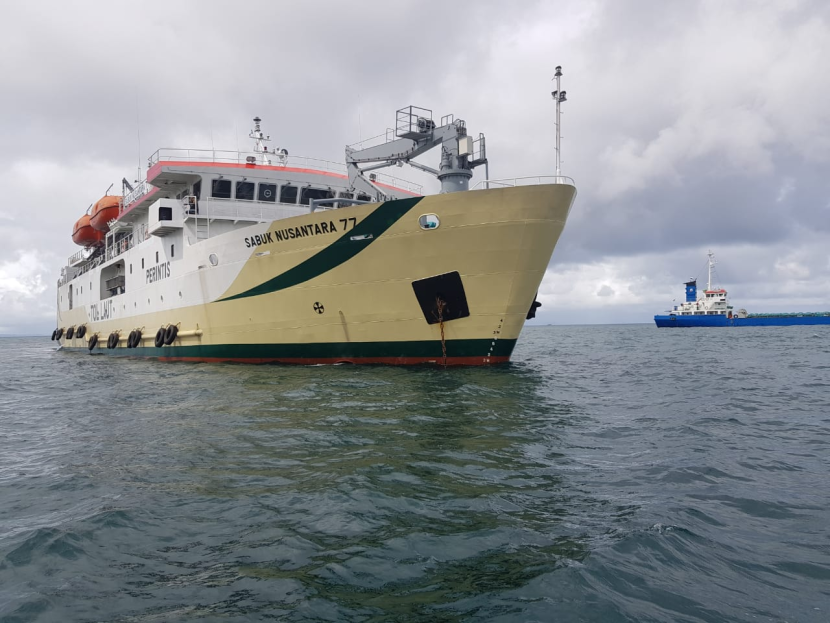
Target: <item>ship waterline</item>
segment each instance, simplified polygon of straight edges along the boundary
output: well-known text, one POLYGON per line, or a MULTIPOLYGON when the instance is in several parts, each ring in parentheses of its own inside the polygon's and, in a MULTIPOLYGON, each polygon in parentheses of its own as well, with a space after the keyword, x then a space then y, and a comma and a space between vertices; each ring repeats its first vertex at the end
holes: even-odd
POLYGON ((552 183, 409 197, 314 211, 240 227, 189 244, 185 236, 153 236, 59 286, 58 328, 73 328, 72 338, 63 333, 59 340, 65 350, 121 356, 144 356, 175 360, 307 363, 432 363, 486 365, 509 361, 577 192, 571 183, 552 183), (158 346, 157 333, 170 326, 177 328, 171 344, 158 346), (114 278, 121 284, 113 296, 101 297, 114 278), (138 330, 142 337, 128 347, 128 338, 138 330))

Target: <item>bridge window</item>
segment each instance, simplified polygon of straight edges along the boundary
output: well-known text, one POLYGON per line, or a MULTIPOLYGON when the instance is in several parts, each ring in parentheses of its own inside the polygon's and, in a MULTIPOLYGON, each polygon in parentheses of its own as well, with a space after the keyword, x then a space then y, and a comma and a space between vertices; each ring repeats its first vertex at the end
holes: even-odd
POLYGON ((330 189, 324 189, 309 187, 304 187, 302 190, 300 200, 300 204, 305 205, 309 205, 312 199, 313 200, 334 198, 334 192, 330 189))
POLYGON ((280 188, 280 203, 295 204, 297 200, 298 190, 297 186, 285 185, 280 188))
POLYGON ((231 199, 231 180, 215 179, 212 182, 211 196, 215 198, 227 199, 231 199))
POLYGON ((241 181, 236 183, 236 199, 239 200, 254 201, 255 185, 253 182, 241 181))
POLYGON ((277 186, 274 184, 270 184, 260 183, 258 189, 258 200, 264 202, 275 202, 277 194, 276 192, 277 186))

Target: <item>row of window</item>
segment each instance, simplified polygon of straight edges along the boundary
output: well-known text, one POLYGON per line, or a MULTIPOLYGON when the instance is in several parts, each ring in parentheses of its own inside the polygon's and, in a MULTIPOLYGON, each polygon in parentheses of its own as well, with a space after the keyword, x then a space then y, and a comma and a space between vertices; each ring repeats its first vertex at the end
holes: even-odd
MULTIPOLYGON (((236 181, 221 179, 213 179, 211 187, 211 197, 222 199, 234 199, 243 201, 278 202, 288 204, 294 204, 298 203, 302 205, 309 205, 312 200, 341 198, 354 199, 354 193, 342 191, 336 193, 331 188, 300 187, 288 184, 280 186, 269 183, 257 183, 246 181, 236 181)), ((370 196, 358 192, 357 199, 363 201, 371 201, 370 196)))

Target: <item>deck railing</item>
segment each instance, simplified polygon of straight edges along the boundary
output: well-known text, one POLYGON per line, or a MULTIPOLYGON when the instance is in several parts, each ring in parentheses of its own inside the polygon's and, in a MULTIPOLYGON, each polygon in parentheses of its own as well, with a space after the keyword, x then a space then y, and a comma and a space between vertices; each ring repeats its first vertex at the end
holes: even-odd
POLYGON ((559 176, 529 176, 499 179, 493 180, 483 180, 476 183, 471 189, 472 190, 483 188, 496 188, 522 186, 530 185, 561 184, 575 186, 575 182, 571 177, 558 175, 559 176))
MULTIPOLYGON (((151 155, 148 161, 149 167, 166 162, 205 162, 235 164, 249 164, 248 157, 256 157, 255 165, 261 165, 263 156, 267 157, 271 162, 270 166, 304 168, 333 173, 347 177, 347 169, 344 163, 303 156, 281 155, 276 152, 259 153, 255 152, 241 152, 226 150, 216 150, 161 148, 151 155)), ((423 189, 422 185, 387 174, 377 173, 377 182, 416 194, 422 194, 423 189)), ((125 198, 125 206, 130 204, 125 198)))

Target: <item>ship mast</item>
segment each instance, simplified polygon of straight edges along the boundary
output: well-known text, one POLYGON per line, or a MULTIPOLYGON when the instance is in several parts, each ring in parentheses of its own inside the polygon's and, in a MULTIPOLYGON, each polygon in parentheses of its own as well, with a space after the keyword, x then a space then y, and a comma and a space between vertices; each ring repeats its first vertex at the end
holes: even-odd
POLYGON ((715 264, 714 258, 714 254, 709 249, 708 256, 708 274, 707 291, 712 289, 711 281, 712 275, 712 270, 715 264))
POLYGON ((566 101, 566 92, 561 90, 561 83, 562 69, 560 65, 555 68, 556 90, 552 92, 552 96, 555 102, 556 110, 555 156, 556 170, 556 175, 561 176, 561 117, 560 104, 566 101))
POLYGON ((271 165, 271 160, 267 157, 268 149, 265 145, 265 141, 270 141, 270 135, 265 135, 261 130, 261 120, 258 116, 253 119, 254 123, 254 129, 249 133, 249 137, 255 140, 254 152, 261 154, 262 164, 265 165, 271 165))

